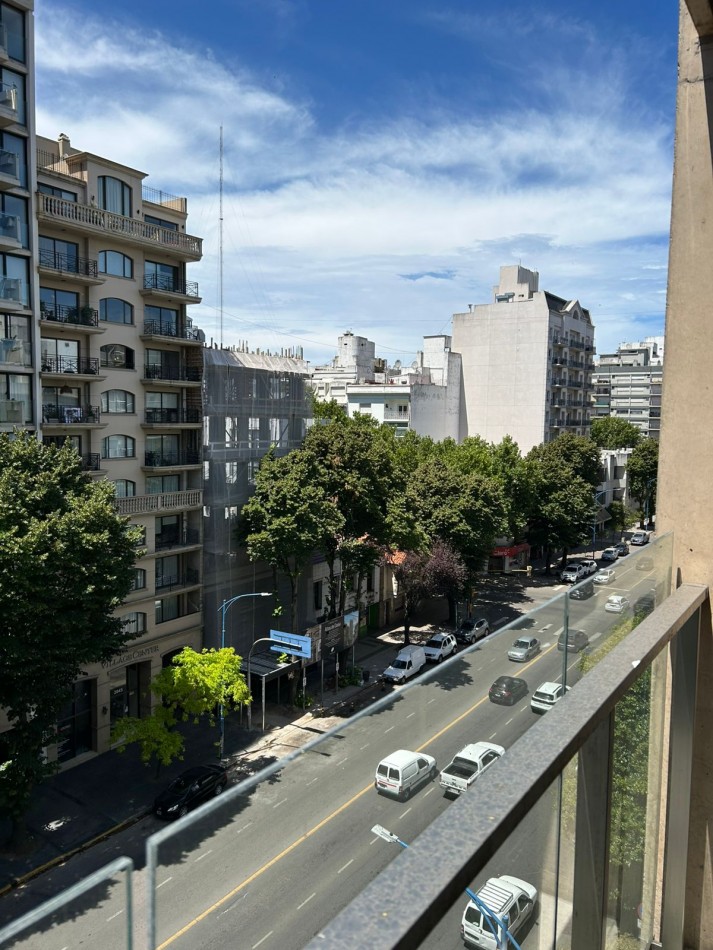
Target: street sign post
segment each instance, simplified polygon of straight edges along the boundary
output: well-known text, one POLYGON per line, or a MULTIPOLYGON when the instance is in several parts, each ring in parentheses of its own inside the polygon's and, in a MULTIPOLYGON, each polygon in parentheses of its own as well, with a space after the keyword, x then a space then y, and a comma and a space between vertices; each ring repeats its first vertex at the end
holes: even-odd
POLYGON ((287 633, 280 631, 270 630, 270 640, 275 642, 270 648, 272 652, 283 653, 309 660, 311 656, 312 641, 310 637, 287 633))

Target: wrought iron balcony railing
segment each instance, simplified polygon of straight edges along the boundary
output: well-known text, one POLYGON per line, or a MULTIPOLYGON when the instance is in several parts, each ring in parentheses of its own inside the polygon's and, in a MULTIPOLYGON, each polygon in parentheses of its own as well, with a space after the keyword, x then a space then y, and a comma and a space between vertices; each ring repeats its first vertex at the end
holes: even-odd
POLYGON ((98 278, 98 269, 97 260, 88 259, 73 255, 69 255, 40 249, 39 256, 39 267, 90 278, 98 278))
POLYGON ((42 403, 42 416, 44 424, 67 425, 80 423, 84 424, 99 424, 101 420, 100 407, 88 405, 82 406, 68 406, 57 403, 42 403))
POLYGON ((97 375, 99 368, 99 359, 92 357, 83 357, 79 356, 75 357, 63 356, 52 357, 44 356, 41 362, 41 369, 42 373, 57 374, 97 375))
POLYGON ((50 308, 45 305, 41 304, 40 311, 40 315, 41 319, 53 322, 74 324, 84 326, 98 327, 99 317, 98 311, 88 306, 75 307, 64 305, 56 305, 50 308))
POLYGON ((188 586, 194 586, 200 582, 200 572, 196 569, 187 569, 184 571, 174 575, 157 576, 155 580, 155 590, 164 592, 167 590, 172 590, 188 586))
POLYGON ((161 336, 182 339, 195 340, 199 340, 198 329, 191 326, 185 327, 181 327, 172 321, 146 320, 144 323, 144 335, 161 336))
POLYGON ((146 274, 144 277, 144 289, 172 293, 183 296, 199 298, 199 291, 197 282, 193 281, 184 281, 169 275, 159 274, 146 274))
POLYGON ((200 453, 195 451, 159 452, 150 451, 145 453, 145 467, 175 467, 185 465, 191 465, 200 464, 200 453))
POLYGON ((160 551, 175 548, 195 545, 200 543, 200 530, 193 528, 185 528, 183 532, 179 531, 163 532, 156 535, 154 547, 156 551, 160 551))
POLYGON ((148 424, 175 424, 198 423, 202 423, 202 410, 195 408, 150 408, 145 410, 145 422, 148 424))
POLYGON ((144 372, 144 378, 149 379, 176 381, 190 381, 197 382, 201 380, 201 372, 199 368, 153 365, 145 365, 144 372))

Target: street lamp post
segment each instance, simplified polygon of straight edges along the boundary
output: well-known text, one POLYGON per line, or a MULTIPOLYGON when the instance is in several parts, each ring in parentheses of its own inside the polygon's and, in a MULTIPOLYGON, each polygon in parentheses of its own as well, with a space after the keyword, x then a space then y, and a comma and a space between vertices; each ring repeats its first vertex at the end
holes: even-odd
MULTIPOLYGON (((221 614, 221 649, 225 649, 225 619, 227 611, 234 603, 241 599, 245 598, 268 597, 272 596, 271 592, 264 591, 237 595, 229 599, 225 599, 218 609, 221 614)), ((225 730, 224 707, 221 702, 219 709, 219 756, 222 760, 224 752, 224 738, 225 730)), ((250 691, 250 683, 248 678, 248 691, 250 691)))
MULTIPOLYGON (((597 511, 595 510, 593 521, 592 530, 592 558, 595 559, 596 535, 597 515, 597 511)), ((595 493, 594 504, 596 506, 598 498, 603 495, 606 496, 607 490, 605 489, 595 493)))

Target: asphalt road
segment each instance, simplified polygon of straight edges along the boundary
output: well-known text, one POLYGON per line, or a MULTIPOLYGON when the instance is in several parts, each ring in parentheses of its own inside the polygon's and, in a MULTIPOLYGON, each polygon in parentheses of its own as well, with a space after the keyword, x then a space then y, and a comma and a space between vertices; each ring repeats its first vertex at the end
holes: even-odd
MULTIPOLYGON (((586 630, 594 647, 622 618, 603 609, 608 594, 626 592, 632 601, 652 587, 652 573, 635 571, 624 560, 617 565, 617 579, 585 601, 573 601, 565 595, 529 615, 527 633, 540 637, 543 651, 527 664, 513 664, 505 655, 517 633, 502 631, 451 659, 408 690, 395 690, 388 708, 351 724, 240 799, 225 795, 218 814, 161 846, 157 885, 158 944, 162 948, 301 948, 402 850, 371 834, 372 825, 380 823, 409 843, 449 805, 436 781, 428 783, 404 804, 377 794, 372 783, 377 762, 398 747, 427 751, 443 767, 465 743, 489 739, 509 748, 536 719, 529 706, 529 695, 511 708, 490 704, 487 689, 499 674, 525 677, 531 694, 541 682, 562 677, 564 655, 555 648, 567 608, 571 625, 586 630)), ((60 950, 83 946, 114 950, 125 946, 126 916, 121 882, 100 886, 73 906, 72 920, 57 918, 13 945, 24 950, 60 950)), ((545 800, 514 834, 474 885, 478 886, 490 873, 514 873, 527 879, 542 891, 541 908, 546 907, 557 871, 556 824, 553 804, 545 800)), ((460 947, 459 924, 464 904, 449 911, 428 946, 460 947)), ((139 848, 147 831, 158 826, 153 820, 129 837, 117 836, 105 845, 108 858, 139 848)), ((549 918, 534 922, 520 945, 529 949, 551 941, 549 918)), ((146 871, 135 874, 135 919, 144 924, 146 871)), ((567 656, 567 683, 576 685, 578 656, 567 656)), ((144 946, 144 933, 137 931, 137 946, 144 946)), ((576 702, 576 689, 565 701, 576 702)))

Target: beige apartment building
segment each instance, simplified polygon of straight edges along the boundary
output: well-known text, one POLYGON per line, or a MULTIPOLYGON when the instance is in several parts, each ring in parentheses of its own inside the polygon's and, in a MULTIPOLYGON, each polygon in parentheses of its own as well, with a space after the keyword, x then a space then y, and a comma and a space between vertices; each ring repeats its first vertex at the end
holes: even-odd
POLYGON ((86 671, 59 723, 58 760, 73 763, 109 747, 111 726, 124 715, 141 716, 149 711, 148 681, 185 645, 201 648, 202 467, 201 463, 203 334, 193 327, 187 308, 200 300, 197 283, 186 279, 186 265, 201 258, 201 239, 186 233, 186 200, 146 187, 145 173, 72 147, 66 134, 55 141, 37 137, 36 328, 39 339, 37 422, 44 444, 72 443, 82 457, 84 468, 95 477, 109 479, 116 487, 118 510, 142 528, 144 554, 137 559, 133 589, 119 612, 135 637, 122 655, 86 671))

